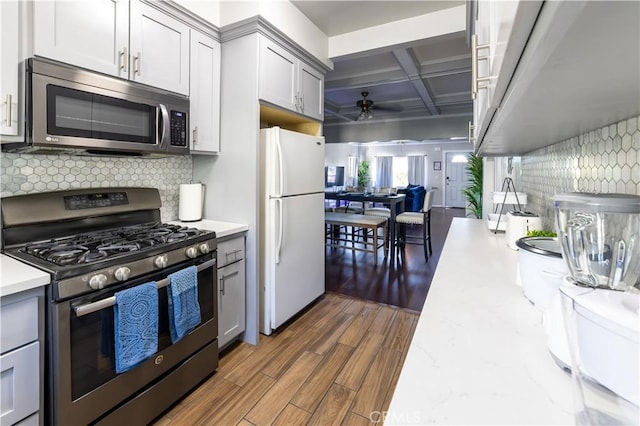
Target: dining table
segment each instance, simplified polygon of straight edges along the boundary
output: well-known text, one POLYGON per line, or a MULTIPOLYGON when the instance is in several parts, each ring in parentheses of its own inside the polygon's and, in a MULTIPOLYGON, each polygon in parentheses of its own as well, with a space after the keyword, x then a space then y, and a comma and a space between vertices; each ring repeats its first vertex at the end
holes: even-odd
POLYGON ((361 192, 355 192, 325 191, 325 200, 335 200, 339 203, 337 209, 344 202, 362 202, 364 215, 368 203, 380 203, 390 208, 389 231, 389 251, 390 259, 395 259, 396 239, 396 232, 395 219, 398 213, 404 212, 404 203, 406 196, 405 194, 373 193, 361 192))

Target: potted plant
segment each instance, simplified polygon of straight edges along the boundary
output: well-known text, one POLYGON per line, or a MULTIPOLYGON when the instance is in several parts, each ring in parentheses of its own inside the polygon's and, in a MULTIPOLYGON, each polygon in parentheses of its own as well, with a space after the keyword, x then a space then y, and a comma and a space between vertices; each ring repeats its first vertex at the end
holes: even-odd
POLYGON ((364 160, 359 163, 358 168, 357 180, 358 182, 358 187, 363 190, 367 188, 370 180, 369 167, 369 162, 366 160, 364 160))
POLYGON ((469 185, 462 190, 467 200, 467 207, 476 218, 482 218, 482 204, 483 170, 483 165, 482 158, 472 153, 468 155, 468 162, 466 168, 469 179, 469 185))

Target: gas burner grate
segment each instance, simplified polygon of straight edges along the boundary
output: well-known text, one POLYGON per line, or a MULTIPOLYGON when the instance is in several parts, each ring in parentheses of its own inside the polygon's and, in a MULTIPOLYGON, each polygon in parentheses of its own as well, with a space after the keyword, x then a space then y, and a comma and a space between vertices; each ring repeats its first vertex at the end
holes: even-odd
POLYGON ((190 239, 198 236, 203 232, 197 229, 156 222, 147 223, 69 236, 26 245, 21 251, 28 254, 60 266, 86 264, 121 255, 131 252, 135 252, 190 239))

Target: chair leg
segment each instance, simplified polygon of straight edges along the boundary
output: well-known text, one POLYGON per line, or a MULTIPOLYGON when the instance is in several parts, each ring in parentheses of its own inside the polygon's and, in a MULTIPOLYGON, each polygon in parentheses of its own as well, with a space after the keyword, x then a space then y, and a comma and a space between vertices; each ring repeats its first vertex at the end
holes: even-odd
POLYGON ((424 254, 425 258, 425 262, 428 262, 429 255, 428 251, 427 230, 427 223, 425 222, 422 227, 423 245, 424 254))
POLYGON ((431 231, 430 233, 430 220, 431 210, 429 210, 427 216, 427 220, 426 224, 427 228, 427 236, 428 240, 429 254, 432 254, 431 231))

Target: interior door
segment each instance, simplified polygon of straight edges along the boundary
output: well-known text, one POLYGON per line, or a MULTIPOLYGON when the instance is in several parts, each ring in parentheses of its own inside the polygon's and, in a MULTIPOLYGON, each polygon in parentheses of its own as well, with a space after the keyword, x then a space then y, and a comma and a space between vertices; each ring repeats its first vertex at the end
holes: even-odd
POLYGON ((466 208, 466 200, 462 191, 468 184, 468 175, 466 169, 467 162, 454 162, 453 160, 457 155, 466 158, 467 153, 452 153, 450 152, 445 154, 445 206, 447 207, 466 208))
POLYGON ((269 261, 272 272, 268 278, 267 287, 270 291, 270 320, 272 329, 276 329, 315 299, 325 292, 324 264, 324 194, 310 194, 301 196, 270 200, 276 222, 274 229, 274 246, 269 261))

